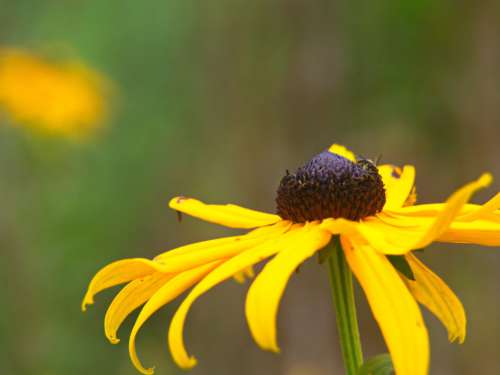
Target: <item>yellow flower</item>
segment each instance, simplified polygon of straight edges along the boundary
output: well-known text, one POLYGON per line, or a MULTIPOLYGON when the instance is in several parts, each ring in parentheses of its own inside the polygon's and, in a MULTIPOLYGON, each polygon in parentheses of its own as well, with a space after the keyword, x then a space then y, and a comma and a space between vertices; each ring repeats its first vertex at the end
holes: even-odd
POLYGON ((287 283, 298 266, 328 244, 334 235, 338 235, 349 265, 362 287, 391 354, 396 373, 400 375, 420 375, 428 372, 429 350, 428 336, 417 301, 425 306, 438 317, 448 330, 450 341, 465 339, 466 319, 462 304, 448 286, 413 254, 412 250, 424 248, 433 242, 473 243, 490 246, 500 246, 500 193, 483 205, 468 204, 468 200, 475 191, 490 184, 492 177, 487 174, 457 190, 445 203, 415 205, 414 167, 406 165, 401 169, 391 165, 376 166, 370 161, 358 158, 343 146, 333 145, 292 174, 288 173, 282 178, 277 195, 278 216, 232 205, 207 205, 193 198, 177 197, 170 200, 170 207, 179 212, 227 227, 253 230, 246 234, 196 243, 165 252, 152 260, 138 258, 121 260, 110 264, 99 271, 89 285, 82 307, 92 303, 95 294, 109 287, 128 282, 112 302, 105 316, 105 334, 112 343, 118 343, 116 333, 123 320, 134 310, 145 303, 131 332, 129 343, 130 356, 135 367, 144 374, 151 374, 154 370, 144 368, 136 355, 135 342, 137 333, 146 320, 160 308, 193 286, 173 317, 168 334, 168 341, 174 361, 186 370, 196 365, 196 359, 186 353, 183 338, 183 326, 190 307, 199 296, 228 278, 239 277, 257 263, 272 257, 250 286, 246 301, 246 317, 252 335, 260 348, 278 352, 276 324, 279 303, 287 283), (389 257, 397 256, 411 268, 411 275, 406 276, 395 267, 389 257))
POLYGON ((89 134, 100 125, 106 113, 105 92, 105 83, 103 78, 80 63, 75 61, 68 61, 60 63, 54 63, 21 50, 5 48, 0 50, 0 104, 13 120, 22 125, 53 135, 60 135, 74 138, 89 134))

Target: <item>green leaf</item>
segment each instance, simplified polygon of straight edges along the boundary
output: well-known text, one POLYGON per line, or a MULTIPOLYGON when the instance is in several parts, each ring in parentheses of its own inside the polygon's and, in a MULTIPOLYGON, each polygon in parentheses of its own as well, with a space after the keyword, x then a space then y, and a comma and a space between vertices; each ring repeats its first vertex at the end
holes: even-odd
POLYGON ((387 257, 388 259, 395 268, 401 273, 409 279, 414 281, 415 279, 413 272, 406 259, 403 255, 388 255, 387 257))
POLYGON ((358 375, 388 375, 393 373, 394 371, 391 358, 389 354, 385 353, 385 354, 378 355, 370 358, 362 365, 358 371, 358 375))

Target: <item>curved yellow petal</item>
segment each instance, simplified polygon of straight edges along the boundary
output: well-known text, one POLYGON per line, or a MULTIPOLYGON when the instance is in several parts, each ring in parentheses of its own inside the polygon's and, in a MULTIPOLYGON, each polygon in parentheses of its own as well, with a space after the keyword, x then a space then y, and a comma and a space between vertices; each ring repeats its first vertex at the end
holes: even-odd
POLYGON ((472 221, 480 219, 488 215, 493 213, 500 208, 500 193, 497 193, 494 197, 484 204, 479 206, 476 210, 464 214, 459 217, 459 221, 472 221))
POLYGON ((211 249, 224 245, 240 241, 241 239, 245 239, 264 236, 275 231, 280 231, 282 227, 286 229, 290 227, 291 222, 283 220, 275 224, 251 230, 251 231, 243 235, 224 237, 190 244, 166 251, 156 256, 154 260, 164 263, 166 259, 176 257, 176 256, 194 253, 204 250, 211 249))
POLYGON ((461 243, 476 244, 486 246, 500 246, 500 221, 475 220, 470 222, 453 222, 450 226, 436 241, 442 242, 461 243))
POLYGON ((169 280, 176 275, 157 273, 132 281, 123 288, 116 296, 107 310, 104 321, 105 335, 112 344, 116 344, 120 341, 117 337, 117 332, 122 323, 130 313, 143 304, 165 284, 169 280))
POLYGON ((402 170, 399 168, 392 165, 382 165, 378 167, 378 171, 382 178, 386 192, 386 202, 383 209, 390 209, 403 207, 411 193, 414 186, 415 178, 415 169, 413 166, 409 165, 404 166, 402 170))
POLYGON ((230 243, 236 241, 242 237, 241 235, 237 236, 233 236, 220 238, 198 242, 185 245, 172 249, 163 252, 155 257, 154 260, 164 263, 166 259, 180 255, 188 254, 207 249, 216 247, 230 243))
POLYGON ((241 228, 246 229, 264 226, 276 223, 282 219, 279 216, 253 210, 230 204, 222 205, 206 204, 196 199, 195 198, 179 197, 174 197, 169 203, 169 207, 177 211, 200 219, 209 222, 233 228, 241 228))
MULTIPOLYGON (((378 251, 389 254, 402 254, 424 235, 425 229, 432 225, 434 217, 391 217, 381 214, 375 219, 360 224, 357 228, 363 235, 378 251), (406 250, 400 246, 405 243, 408 244, 406 250)), ((475 244, 486 246, 500 246, 500 220, 490 215, 483 215, 485 219, 464 222, 458 217, 446 228, 444 232, 433 240, 437 242, 475 244)))
POLYGON ((500 223, 500 210, 496 210, 493 212, 482 215, 481 219, 483 219, 487 221, 496 223, 500 223))
POLYGON ((340 234, 349 235, 353 235, 357 234, 357 226, 358 222, 351 221, 343 218, 330 218, 322 220, 320 226, 321 228, 329 231, 330 233, 335 235, 340 234))
POLYGON ((110 287, 149 275, 157 271, 164 273, 176 273, 205 264, 218 259, 232 256, 243 250, 256 245, 271 237, 284 232, 290 227, 291 223, 287 221, 281 221, 277 224, 256 229, 245 235, 224 238, 197 243, 185 246, 163 253, 156 257, 154 261, 142 258, 133 258, 120 260, 107 265, 96 274, 89 285, 88 290, 82 302, 82 310, 85 311, 87 304, 93 304, 93 297, 101 291, 110 287))
POLYGON ((452 342, 458 339, 460 343, 464 342, 466 334, 466 317, 464 309, 459 299, 440 277, 427 268, 423 263, 412 254, 406 254, 405 257, 412 270, 415 277, 415 281, 407 279, 403 275, 403 279, 407 285, 409 290, 418 301, 425 306, 441 321, 448 331, 448 339, 452 342))
MULTIPOLYGON (((331 218, 323 220, 320 226, 335 235, 343 235, 348 237, 361 235, 375 250, 388 254, 399 254, 410 250, 403 246, 405 244, 418 241, 418 234, 422 235, 423 230, 421 230, 422 224, 420 219, 418 226, 413 219, 410 226, 404 220, 401 226, 399 221, 393 218, 393 222, 385 220, 389 217, 384 212, 374 217, 367 218, 359 222, 350 221, 342 218, 334 219, 331 218)), ((424 222, 429 224, 429 219, 424 222)))
POLYGON ((221 263, 221 261, 217 261, 182 273, 174 277, 160 288, 147 302, 142 309, 132 329, 129 340, 129 354, 132 362, 138 371, 147 375, 153 374, 155 368, 145 368, 140 361, 137 355, 135 345, 135 340, 138 332, 142 326, 147 320, 153 314, 160 308, 170 302, 196 283, 221 263))
POLYGON ((287 283, 290 277, 300 264, 310 257, 329 242, 331 237, 330 233, 317 226, 307 227, 290 241, 286 248, 276 255, 264 268, 252 284, 248 292, 246 302, 246 315, 251 333, 258 345, 263 349, 278 352, 276 328, 276 323, 279 304, 287 283))
MULTIPOLYGON (((447 203, 428 203, 426 204, 420 204, 413 206, 406 206, 403 208, 405 217, 411 218, 416 217, 416 218, 434 216, 443 210, 443 208, 447 203)), ((456 218, 458 220, 462 220, 463 217, 467 218, 469 214, 473 213, 482 207, 482 205, 476 204, 467 203, 462 206, 462 208, 456 218)), ((485 216, 494 215, 500 215, 500 210, 496 210, 490 213, 484 213, 485 216)), ((399 209, 393 209, 391 210, 386 210, 386 213, 393 214, 397 214, 399 209)), ((496 199, 496 195, 495 197, 492 199, 496 199)), ((489 200, 488 202, 485 204, 489 204, 489 200)))
POLYGON ((356 240, 351 244, 347 238, 341 237, 342 245, 349 265, 364 290, 374 316, 381 330, 391 355, 395 370, 398 375, 427 375, 429 359, 429 346, 428 335, 418 305, 393 267, 384 255, 377 252, 368 245, 356 240))
POLYGON ((450 196, 442 210, 440 211, 432 225, 427 230, 423 239, 421 239, 418 247, 424 247, 435 239, 439 237, 440 234, 444 233, 449 226, 463 209, 467 202, 476 191, 490 185, 492 181, 492 177, 490 173, 485 173, 478 179, 466 185, 450 196))
MULTIPOLYGON (((396 208, 390 210, 386 210, 383 212, 393 215, 397 215, 401 211, 403 211, 405 216, 410 218, 413 217, 425 217, 434 216, 441 212, 446 205, 446 203, 428 203, 426 204, 421 204, 410 206, 405 206, 400 209, 396 208)), ((467 207, 467 204, 462 207, 464 208, 467 207)), ((463 208, 460 213, 464 212, 463 208)))
MULTIPOLYGON (((370 218, 362 221, 356 225, 356 229, 373 248, 378 251, 385 254, 391 254, 399 255, 418 248, 415 246, 424 235, 426 229, 421 225, 414 223, 411 227, 401 226, 390 224, 383 220, 384 217, 382 213, 376 217, 370 218)), ((433 222, 429 220, 425 222, 429 225, 433 222)))
POLYGON ((345 158, 355 163, 356 163, 356 158, 355 154, 344 146, 337 144, 332 144, 329 149, 328 151, 334 154, 336 154, 345 158))
POLYGON ((98 271, 90 283, 81 305, 82 311, 86 311, 86 306, 94 303, 93 297, 102 290, 136 279, 149 275, 157 271, 161 271, 161 267, 159 264, 147 259, 141 258, 130 258, 113 262, 98 271))
MULTIPOLYGON (((405 207, 394 210, 388 210, 374 217, 370 217, 356 224, 356 229, 376 250, 386 254, 403 254, 412 250, 426 247, 432 242, 442 237, 450 227, 474 192, 489 185, 492 179, 490 174, 483 174, 479 179, 466 185, 450 196, 445 205, 441 205, 441 210, 430 217, 425 215, 419 216, 414 214, 418 211, 419 206, 405 207), (407 212, 411 213, 408 217, 407 212)), ((426 205, 423 209, 428 213, 429 209, 426 205)))
MULTIPOLYGON (((482 205, 468 203, 464 205, 455 219, 457 221, 468 222, 476 220, 485 220, 489 221, 500 222, 500 211, 496 208, 500 201, 500 193, 497 193, 494 197, 482 205)), ((443 210, 445 203, 437 203, 433 204, 424 204, 413 207, 404 207, 406 208, 404 213, 406 218, 426 218, 432 216, 434 216, 443 210)), ((395 213, 391 211, 391 215, 395 213)))
POLYGON ((290 224, 285 225, 281 222, 270 227, 264 227, 253 231, 253 233, 235 238, 233 240, 218 246, 210 247, 196 251, 175 256, 171 256, 165 259, 155 259, 162 263, 162 272, 175 273, 181 272, 215 260, 232 257, 241 252, 258 245, 267 240, 283 233, 289 228, 290 224))
POLYGON ((241 253, 234 257, 228 260, 206 276, 201 282, 196 285, 181 304, 172 319, 168 335, 169 346, 174 360, 179 367, 186 369, 193 368, 196 364, 196 359, 188 355, 184 346, 183 333, 184 323, 188 312, 191 306, 198 297, 216 285, 229 278, 238 272, 267 258, 280 251, 283 247, 283 243, 288 239, 302 227, 301 225, 295 225, 290 231, 282 235, 278 235, 275 240, 270 240, 254 248, 241 253))

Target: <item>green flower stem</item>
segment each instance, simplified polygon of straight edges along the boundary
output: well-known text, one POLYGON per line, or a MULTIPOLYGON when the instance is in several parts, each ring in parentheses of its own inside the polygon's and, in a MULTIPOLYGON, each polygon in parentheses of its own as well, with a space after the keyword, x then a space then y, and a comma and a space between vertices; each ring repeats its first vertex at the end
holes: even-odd
POLYGON ((363 356, 362 352, 353 291, 352 273, 346 261, 338 236, 332 238, 330 245, 330 255, 328 259, 329 274, 333 300, 336 312, 336 318, 342 353, 347 375, 356 375, 363 362, 363 356))

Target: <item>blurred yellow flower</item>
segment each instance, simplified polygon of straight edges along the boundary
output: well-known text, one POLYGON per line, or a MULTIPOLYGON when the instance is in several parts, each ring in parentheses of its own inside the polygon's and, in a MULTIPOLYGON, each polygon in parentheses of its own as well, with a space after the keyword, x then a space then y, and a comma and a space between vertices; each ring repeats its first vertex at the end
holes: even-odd
POLYGON ((19 49, 5 48, 0 50, 0 106, 18 124, 52 135, 57 135, 76 138, 90 134, 101 125, 107 112, 106 93, 107 84, 102 76, 86 67, 82 63, 75 61, 53 62, 19 49))
POLYGON ((489 246, 500 246, 500 193, 482 206, 467 203, 474 192, 489 185, 492 179, 487 173, 456 191, 445 203, 415 205, 415 168, 408 165, 401 168, 390 165, 375 166, 371 161, 357 158, 352 152, 339 145, 333 145, 292 174, 288 173, 282 178, 277 195, 277 215, 252 210, 234 205, 209 205, 192 198, 177 197, 170 200, 170 207, 179 212, 227 227, 253 230, 246 234, 187 245, 161 254, 152 260, 141 258, 125 259, 109 264, 98 272, 91 282, 82 304, 83 311, 93 301, 94 295, 112 286, 128 283, 116 296, 107 311, 104 324, 106 337, 113 343, 118 343, 116 334, 124 319, 134 310, 145 304, 136 321, 129 339, 129 351, 133 363, 143 374, 152 374, 153 368, 144 368, 136 355, 135 341, 138 331, 152 314, 190 288, 194 287, 180 305, 171 322, 168 339, 174 361, 182 368, 192 368, 197 360, 186 352, 183 337, 184 322, 191 305, 203 294, 226 279, 236 276, 242 278, 241 272, 264 260, 272 257, 250 286, 246 301, 246 316, 252 336, 262 349, 279 352, 276 323, 278 307, 288 281, 298 266, 328 244, 333 236, 338 236, 349 266, 361 285, 390 352, 396 373, 400 375, 424 375, 428 373, 429 355, 428 334, 417 302, 427 307, 447 328, 450 341, 464 342, 466 332, 466 318, 462 304, 450 288, 414 255, 413 250, 424 248, 433 242, 471 243, 489 246))

